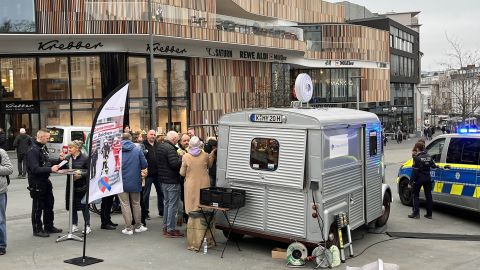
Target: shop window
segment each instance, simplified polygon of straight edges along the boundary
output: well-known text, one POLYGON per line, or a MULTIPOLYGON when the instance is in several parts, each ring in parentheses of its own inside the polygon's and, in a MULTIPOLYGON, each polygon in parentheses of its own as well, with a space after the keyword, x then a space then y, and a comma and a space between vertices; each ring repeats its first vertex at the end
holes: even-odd
POLYGON ((101 85, 100 62, 100 58, 95 56, 89 56, 85 57, 70 57, 71 65, 72 95, 72 99, 84 99, 101 98, 101 85))
POLYGON ((274 171, 278 168, 279 152, 279 143, 276 139, 266 138, 255 138, 251 141, 250 160, 250 166, 252 169, 259 170, 274 171))
POLYGON ((160 99, 162 100, 157 100, 156 106, 157 120, 157 125, 158 129, 157 131, 163 134, 165 134, 169 131, 168 126, 169 113, 168 104, 166 99, 160 99))
POLYGON ((157 87, 157 97, 166 97, 168 96, 167 89, 168 76, 167 67, 167 59, 154 59, 154 69, 155 79, 157 87))
POLYGON ((171 69, 172 67, 171 74, 172 96, 173 97, 183 97, 187 96, 188 78, 186 74, 186 61, 184 60, 178 60, 172 59, 171 62, 171 69))
POLYGON ((147 62, 146 58, 140 57, 128 57, 128 79, 130 80, 129 91, 129 96, 132 98, 144 98, 148 97, 148 89, 149 89, 148 85, 147 66, 147 62))
POLYGON ((36 71, 36 62, 35 58, 0 58, 0 69, 1 85, 0 87, 2 95, 2 100, 12 101, 17 100, 30 100, 37 99, 36 84, 36 80, 37 76, 36 71))
POLYGON ((41 121, 42 125, 51 126, 59 126, 57 125, 69 126, 71 125, 70 108, 70 102, 60 102, 56 101, 54 102, 40 102, 40 109, 41 121))
POLYGON ((40 100, 50 100, 69 99, 70 97, 68 73, 68 61, 67 57, 47 57, 39 59, 40 69, 40 100))
POLYGON ((133 132, 137 132, 143 130, 148 130, 150 126, 150 111, 146 108, 148 108, 148 99, 130 99, 129 120, 130 127, 133 132))
POLYGON ((180 133, 186 133, 187 131, 187 104, 186 100, 173 100, 172 105, 172 125, 173 125, 172 129, 180 133))
POLYGON ((34 0, 0 0, 0 32, 3 33, 15 32, 18 33, 30 33, 36 31, 35 21, 34 4, 34 0))
POLYGON ((99 101, 95 102, 82 102, 76 101, 72 103, 73 125, 76 126, 80 126, 89 127, 92 125, 95 114, 99 107, 101 103, 100 99, 99 101))

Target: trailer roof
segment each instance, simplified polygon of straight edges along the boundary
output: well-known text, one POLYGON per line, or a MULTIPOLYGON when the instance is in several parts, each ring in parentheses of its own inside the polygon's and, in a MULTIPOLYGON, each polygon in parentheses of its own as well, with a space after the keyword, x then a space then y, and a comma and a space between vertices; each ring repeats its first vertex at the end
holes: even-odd
MULTIPOLYGON (((253 109, 227 114, 221 117, 218 124, 224 125, 239 124, 243 123, 251 125, 250 115, 255 114, 281 114, 287 117, 284 125, 292 126, 302 126, 310 128, 339 124, 359 124, 369 122, 379 122, 378 116, 373 113, 351 109, 337 108, 271 108, 267 109, 253 109)), ((270 125, 273 123, 254 123, 261 125, 261 124, 270 125)))

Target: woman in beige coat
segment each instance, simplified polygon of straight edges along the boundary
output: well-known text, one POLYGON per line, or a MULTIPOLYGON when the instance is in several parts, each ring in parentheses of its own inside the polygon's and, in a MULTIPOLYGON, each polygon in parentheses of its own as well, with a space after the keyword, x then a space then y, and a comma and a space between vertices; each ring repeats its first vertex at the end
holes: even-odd
POLYGON ((201 210, 197 207, 200 203, 200 189, 210 187, 210 178, 208 172, 208 170, 211 166, 213 162, 213 155, 206 154, 203 150, 203 142, 197 137, 195 136, 190 139, 188 153, 183 155, 182 164, 179 174, 185 177, 184 191, 185 197, 184 204, 185 202, 185 212, 188 214, 193 211, 201 210))

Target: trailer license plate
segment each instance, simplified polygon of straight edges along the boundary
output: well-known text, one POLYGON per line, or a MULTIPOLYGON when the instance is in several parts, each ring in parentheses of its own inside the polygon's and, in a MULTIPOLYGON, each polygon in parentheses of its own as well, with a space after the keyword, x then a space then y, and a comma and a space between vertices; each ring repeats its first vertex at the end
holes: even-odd
POLYGON ((257 122, 276 123, 282 123, 282 115, 276 114, 251 114, 250 116, 250 120, 253 122, 257 122))

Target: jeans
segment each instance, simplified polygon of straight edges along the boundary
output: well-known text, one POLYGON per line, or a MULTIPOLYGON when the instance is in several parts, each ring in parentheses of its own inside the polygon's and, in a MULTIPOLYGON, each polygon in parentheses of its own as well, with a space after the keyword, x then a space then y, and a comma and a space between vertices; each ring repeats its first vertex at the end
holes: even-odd
POLYGON ((142 224, 141 223, 141 210, 140 203, 141 197, 139 192, 125 192, 118 194, 119 199, 123 217, 125 222, 125 227, 128 231, 133 229, 132 222, 132 211, 133 213, 133 218, 135 222, 135 228, 139 228, 142 224))
POLYGON ((18 169, 18 174, 20 177, 20 175, 25 177, 27 173, 26 162, 26 154, 17 154, 18 163, 17 161, 18 169))
POLYGON ((102 225, 106 225, 112 223, 111 218, 111 213, 113 202, 114 197, 112 194, 111 196, 103 197, 101 200, 101 223, 102 225))
POLYGON ((152 184, 156 187, 155 188, 157 195, 157 204, 158 212, 159 214, 163 214, 164 210, 163 200, 163 194, 160 182, 156 176, 147 176, 145 181, 145 185, 143 193, 143 200, 146 214, 149 214, 149 203, 152 184))
POLYGON ((78 215, 77 211, 80 210, 82 211, 85 224, 88 226, 90 225, 90 215, 88 207, 87 208, 83 206, 82 207, 81 209, 75 209, 74 207, 74 211, 72 213, 72 224, 74 225, 78 225, 78 215))
POLYGON ((163 227, 167 229, 170 233, 171 231, 175 230, 176 221, 175 217, 181 193, 181 188, 180 184, 166 184, 162 183, 162 189, 164 197, 164 213, 163 220, 164 224, 163 227))
POLYGON ((4 193, 0 194, 0 248, 6 248, 7 244, 6 217, 7 196, 7 193, 4 193))

